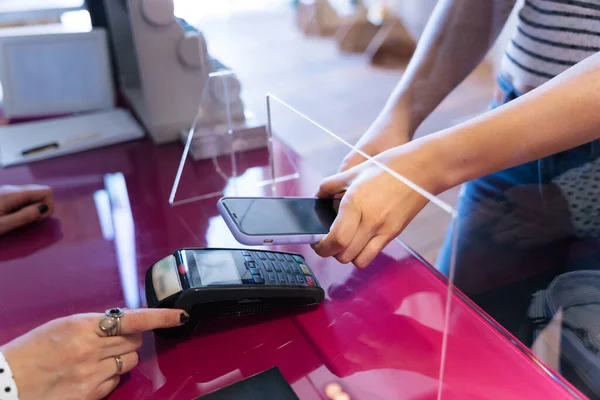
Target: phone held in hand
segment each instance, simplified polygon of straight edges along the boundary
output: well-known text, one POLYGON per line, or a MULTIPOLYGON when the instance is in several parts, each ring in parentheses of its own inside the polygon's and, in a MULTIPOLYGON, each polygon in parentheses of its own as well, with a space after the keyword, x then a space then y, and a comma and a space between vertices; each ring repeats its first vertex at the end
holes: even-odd
POLYGON ((314 244, 319 242, 329 231, 336 217, 341 199, 337 198, 326 199, 297 197, 224 197, 218 201, 218 208, 228 227, 238 242, 248 246, 298 244, 314 244))

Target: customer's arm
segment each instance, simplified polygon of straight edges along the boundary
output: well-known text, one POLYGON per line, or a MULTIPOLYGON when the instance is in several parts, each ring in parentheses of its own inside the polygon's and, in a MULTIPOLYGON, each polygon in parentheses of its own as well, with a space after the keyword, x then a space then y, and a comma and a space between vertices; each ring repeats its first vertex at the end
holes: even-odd
POLYGON ((600 138, 600 53, 597 53, 535 90, 505 105, 460 125, 440 132, 428 138, 419 139, 415 146, 420 151, 436 158, 436 164, 440 166, 439 188, 433 190, 439 191, 487 174, 567 150, 600 138))
MULTIPOLYGON (((409 141, 420 124, 460 82, 466 78, 482 60, 499 35, 514 5, 514 1, 498 0, 439 0, 420 39, 416 50, 400 82, 394 90, 382 112, 357 145, 363 151, 372 156, 381 152, 409 141)), ((343 169, 356 165, 365 159, 357 154, 348 156, 344 162, 343 169)))
POLYGON ((405 73, 389 100, 383 112, 406 114, 407 129, 412 134, 421 123, 459 83, 467 77, 482 60, 497 38, 507 19, 515 1, 496 0, 492 1, 468 0, 443 0, 438 2, 418 44, 417 49, 409 64, 405 73))
POLYGON ((542 86, 511 102, 465 123, 419 139, 400 147, 389 150, 375 157, 376 165, 371 161, 326 179, 320 187, 319 196, 332 196, 346 191, 340 206, 339 213, 330 232, 315 248, 321 256, 334 256, 342 262, 353 261, 356 265, 364 267, 392 240, 402 231, 427 202, 425 198, 381 168, 384 165, 429 192, 436 194, 478 177, 566 150, 600 138, 600 52, 581 62, 542 86))

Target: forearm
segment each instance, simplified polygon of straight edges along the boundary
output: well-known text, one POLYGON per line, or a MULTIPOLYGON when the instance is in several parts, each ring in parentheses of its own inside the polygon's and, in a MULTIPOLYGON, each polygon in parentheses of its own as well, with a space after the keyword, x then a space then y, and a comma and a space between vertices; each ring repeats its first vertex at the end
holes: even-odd
POLYGON ((432 169, 432 174, 438 175, 439 179, 431 190, 442 191, 478 177, 567 150, 600 138, 600 53, 578 64, 564 73, 538 88, 511 102, 460 125, 419 139, 411 144, 428 162, 432 169))
POLYGON ((494 0, 440 0, 428 22, 419 42, 416 50, 400 82, 394 90, 383 111, 381 117, 386 118, 392 117, 405 122, 409 126, 403 127, 411 136, 420 124, 459 83, 467 77, 482 60, 499 35, 514 5, 514 1, 494 0))

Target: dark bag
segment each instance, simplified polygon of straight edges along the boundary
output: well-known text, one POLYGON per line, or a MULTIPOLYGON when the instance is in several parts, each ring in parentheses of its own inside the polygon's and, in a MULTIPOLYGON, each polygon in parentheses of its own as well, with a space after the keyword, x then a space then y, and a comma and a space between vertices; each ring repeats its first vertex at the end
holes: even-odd
POLYGON ((529 316, 533 324, 535 338, 548 325, 559 309, 563 312, 560 348, 560 373, 570 382, 586 395, 594 399, 600 399, 600 271, 576 271, 563 274, 555 278, 546 290, 539 291, 533 296, 533 300, 529 310, 529 316))

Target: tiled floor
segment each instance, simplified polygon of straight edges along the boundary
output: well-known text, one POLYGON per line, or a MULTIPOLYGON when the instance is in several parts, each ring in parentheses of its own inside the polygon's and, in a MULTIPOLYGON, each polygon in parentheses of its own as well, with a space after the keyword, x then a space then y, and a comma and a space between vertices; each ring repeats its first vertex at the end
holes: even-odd
MULTIPOLYGON (((402 69, 384 69, 372 67, 361 54, 341 54, 333 38, 305 37, 296 29, 293 12, 288 7, 273 11, 259 11, 222 18, 196 21, 207 38, 211 55, 233 69, 241 80, 246 104, 260 119, 265 119, 265 94, 272 93, 343 138, 352 143, 365 131, 376 116, 402 74, 402 69)), ((309 126, 296 115, 279 106, 273 108, 274 131, 298 153, 313 160, 314 167, 324 175, 335 172, 340 160, 348 150, 345 146, 319 130, 309 126)), ((484 63, 438 107, 419 129, 418 136, 445 128, 484 111, 491 97, 493 81, 491 67, 484 63)), ((406 230, 401 238, 430 261, 434 261, 441 246, 450 217, 435 206, 429 205, 406 230)), ((441 195, 446 202, 455 205, 458 188, 441 195)))

